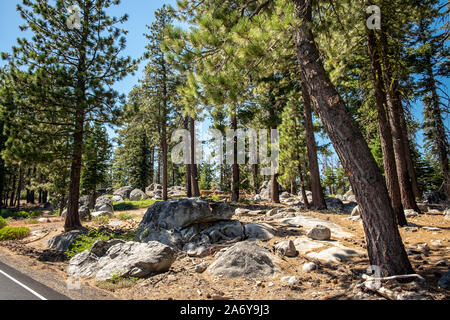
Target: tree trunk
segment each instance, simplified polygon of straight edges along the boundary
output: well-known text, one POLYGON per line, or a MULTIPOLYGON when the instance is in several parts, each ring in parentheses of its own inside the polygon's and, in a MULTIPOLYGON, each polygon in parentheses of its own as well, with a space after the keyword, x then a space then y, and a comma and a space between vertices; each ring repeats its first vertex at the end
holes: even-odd
MULTIPOLYGON (((192 164, 188 163, 185 165, 186 175, 186 195, 188 198, 192 197, 191 173, 191 165, 192 164)), ((184 124, 185 126, 185 130, 189 130, 189 117, 186 117, 185 120, 184 124)), ((189 157, 190 160, 190 155, 188 155, 189 157)))
POLYGON ((271 193, 270 191, 271 197, 271 202, 276 203, 280 203, 279 194, 279 184, 277 179, 278 175, 279 174, 275 174, 271 176, 271 193))
POLYGON ((258 194, 259 189, 258 178, 258 164, 252 164, 251 167, 252 167, 253 183, 253 187, 255 194, 258 194))
POLYGON ((156 182, 157 184, 161 184, 161 170, 162 156, 162 152, 160 148, 158 151, 158 168, 156 174, 156 182))
POLYGON ((69 191, 67 211, 64 228, 65 232, 80 229, 82 228, 78 210, 79 208, 79 201, 80 183, 82 160, 84 125, 84 112, 78 108, 76 114, 76 120, 74 138, 74 144, 72 154, 72 159, 70 177, 69 191))
POLYGON ((16 183, 16 178, 17 180, 16 174, 13 174, 12 189, 11 188, 10 202, 9 204, 11 207, 14 206, 15 193, 16 183))
POLYGON ((317 150, 312 119, 311 99, 305 83, 306 81, 302 75, 302 92, 304 108, 305 129, 307 149, 308 159, 308 163, 310 175, 311 189, 314 207, 318 210, 323 210, 327 209, 323 191, 321 184, 320 177, 318 161, 317 156, 317 150))
POLYGON ((290 185, 290 194, 295 195, 297 195, 297 189, 295 180, 291 180, 290 185))
POLYGON ((419 187, 415 170, 413 162, 411 155, 411 149, 408 131, 404 112, 403 111, 400 118, 402 134, 405 153, 405 157, 407 164, 407 168, 410 179, 413 192, 415 198, 418 199, 422 198, 422 194, 419 187))
POLYGON ((309 209, 310 207, 310 205, 307 196, 305 188, 302 166, 300 164, 299 166, 299 170, 300 184, 302 196, 302 198, 306 208, 309 209))
POLYGON ((378 114, 378 129, 380 134, 380 138, 382 150, 386 184, 391 199, 391 203, 398 223, 401 226, 407 225, 407 221, 403 209, 400 190, 398 182, 397 171, 395 160, 392 137, 390 129, 389 122, 386 111, 386 102, 383 84, 383 78, 379 55, 375 48, 377 48, 375 35, 373 30, 368 30, 368 44, 369 54, 371 58, 372 74, 375 92, 375 97, 378 114))
POLYGON ((393 139, 393 143, 397 172, 403 207, 406 209, 412 209, 420 213, 420 211, 416 203, 408 171, 406 158, 405 155, 406 151, 404 147, 403 136, 401 128, 401 117, 403 113, 403 109, 401 105, 401 101, 398 90, 398 81, 393 79, 389 59, 387 39, 383 31, 381 31, 380 42, 381 52, 384 69, 383 74, 386 93, 390 125, 393 139))
POLYGON ((22 177, 23 179, 22 173, 22 169, 19 165, 19 170, 18 181, 16 195, 16 200, 14 204, 15 205, 18 210, 20 206, 20 199, 22 187, 22 177))
POLYGON ((300 25, 295 29, 295 41, 301 73, 306 81, 306 86, 311 98, 315 101, 315 105, 327 133, 330 138, 344 168, 348 175, 353 191, 360 206, 362 219, 366 237, 367 247, 370 264, 380 267, 384 275, 408 274, 413 271, 401 239, 396 223, 393 210, 384 180, 364 138, 359 130, 354 124, 346 106, 328 77, 323 66, 310 26, 312 23, 311 0, 293 0, 300 25))
POLYGON ((195 145, 195 123, 194 118, 190 117, 189 116, 191 143, 191 178, 192 196, 195 197, 200 197, 200 192, 198 182, 198 174, 197 165, 195 162, 195 152, 196 154, 195 145))
MULTIPOLYGON (((239 199, 239 195, 240 187, 239 185, 240 181, 240 176, 239 165, 237 162, 237 138, 235 135, 234 140, 234 145, 233 143, 234 152, 234 157, 232 167, 231 193, 231 201, 236 203, 239 199)), ((237 121, 236 112, 235 108, 232 112, 231 119, 231 126, 232 130, 237 131, 237 121)))

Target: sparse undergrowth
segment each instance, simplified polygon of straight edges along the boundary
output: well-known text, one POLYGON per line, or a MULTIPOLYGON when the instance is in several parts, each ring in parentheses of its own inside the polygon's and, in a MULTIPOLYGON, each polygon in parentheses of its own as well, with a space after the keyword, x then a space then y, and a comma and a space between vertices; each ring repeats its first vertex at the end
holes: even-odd
POLYGON ((30 234, 30 229, 29 229, 25 227, 9 227, 7 226, 0 229, 0 241, 13 240, 17 240, 22 239, 26 237, 30 234))
POLYGON ((124 221, 131 220, 135 218, 137 216, 134 214, 129 214, 127 213, 123 212, 117 215, 117 219, 124 221))
POLYGON ((82 252, 86 250, 90 250, 96 241, 106 241, 114 239, 120 239, 126 241, 133 241, 136 235, 134 231, 129 231, 122 234, 119 234, 107 231, 100 231, 93 229, 89 229, 88 233, 80 235, 74 240, 66 251, 66 254, 69 259, 82 252))
POLYGON ((123 277, 115 275, 114 275, 112 279, 104 281, 97 281, 96 286, 102 289, 111 291, 113 292, 118 289, 128 288, 131 287, 135 284, 142 279, 135 277, 123 277))
POLYGON ((104 224, 108 224, 110 220, 110 217, 108 216, 100 216, 92 218, 92 222, 95 224, 99 225, 104 224))

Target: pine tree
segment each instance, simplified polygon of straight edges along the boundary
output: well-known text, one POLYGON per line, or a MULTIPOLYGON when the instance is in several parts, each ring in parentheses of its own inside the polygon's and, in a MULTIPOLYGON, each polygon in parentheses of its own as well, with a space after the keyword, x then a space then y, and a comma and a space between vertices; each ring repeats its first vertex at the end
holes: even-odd
POLYGON ((135 67, 130 58, 122 58, 118 56, 125 47, 124 31, 115 25, 127 20, 126 15, 118 19, 107 16, 105 9, 120 2, 115 0, 59 0, 54 4, 48 0, 38 1, 24 0, 22 5, 17 7, 26 23, 21 29, 30 29, 35 36, 30 40, 18 39, 19 47, 13 47, 13 54, 9 58, 14 73, 13 78, 16 86, 20 87, 27 98, 27 103, 22 106, 42 118, 36 119, 31 123, 44 123, 56 129, 65 128, 71 140, 71 168, 69 189, 68 212, 65 223, 65 231, 82 228, 78 213, 78 206, 85 122, 89 119, 105 122, 113 122, 118 110, 116 105, 118 93, 110 87, 114 82, 121 79, 135 67), (79 28, 66 22, 69 16, 68 7, 72 5, 78 5, 80 15, 79 28), (24 73, 17 71, 25 66, 29 72, 24 73))

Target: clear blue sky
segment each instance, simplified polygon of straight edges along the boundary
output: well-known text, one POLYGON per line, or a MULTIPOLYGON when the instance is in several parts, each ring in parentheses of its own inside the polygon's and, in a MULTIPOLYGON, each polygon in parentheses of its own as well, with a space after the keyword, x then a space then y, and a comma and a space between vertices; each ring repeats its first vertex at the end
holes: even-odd
MULTIPOLYGON (((126 13, 129 15, 128 21, 122 26, 129 31, 127 38, 127 46, 123 55, 128 55, 134 58, 140 58, 145 51, 147 40, 143 35, 147 30, 146 25, 150 25, 154 20, 154 12, 164 4, 169 4, 176 7, 176 0, 123 0, 119 6, 115 6, 109 10, 109 14, 115 16, 120 16, 126 13)), ((20 0, 0 0, 0 52, 9 52, 12 46, 16 44, 16 38, 25 36, 27 34, 20 32, 18 26, 24 22, 16 10, 16 4, 23 2, 20 0)), ((129 76, 115 85, 115 89, 122 93, 127 94, 138 81, 142 77, 143 65, 141 65, 139 71, 133 76, 129 76)), ((413 114, 416 119, 422 121, 422 106, 420 102, 413 106, 413 114)), ((422 145, 422 134, 420 131, 417 138, 419 145, 422 145)), ((327 141, 317 137, 320 143, 327 141)), ((110 135, 113 135, 113 131, 109 130, 110 135)), ((445 82, 448 88, 448 78, 445 82)), ((448 117, 446 125, 449 126, 448 117)))

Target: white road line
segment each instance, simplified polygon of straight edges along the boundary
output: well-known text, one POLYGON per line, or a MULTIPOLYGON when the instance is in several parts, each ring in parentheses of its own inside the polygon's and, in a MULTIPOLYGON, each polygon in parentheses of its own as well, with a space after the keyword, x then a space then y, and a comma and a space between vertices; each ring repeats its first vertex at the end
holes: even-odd
POLYGON ((3 271, 1 269, 0 272, 2 274, 11 280, 25 289, 37 297, 42 300, 47 300, 47 299, 30 288, 20 282, 3 271))

